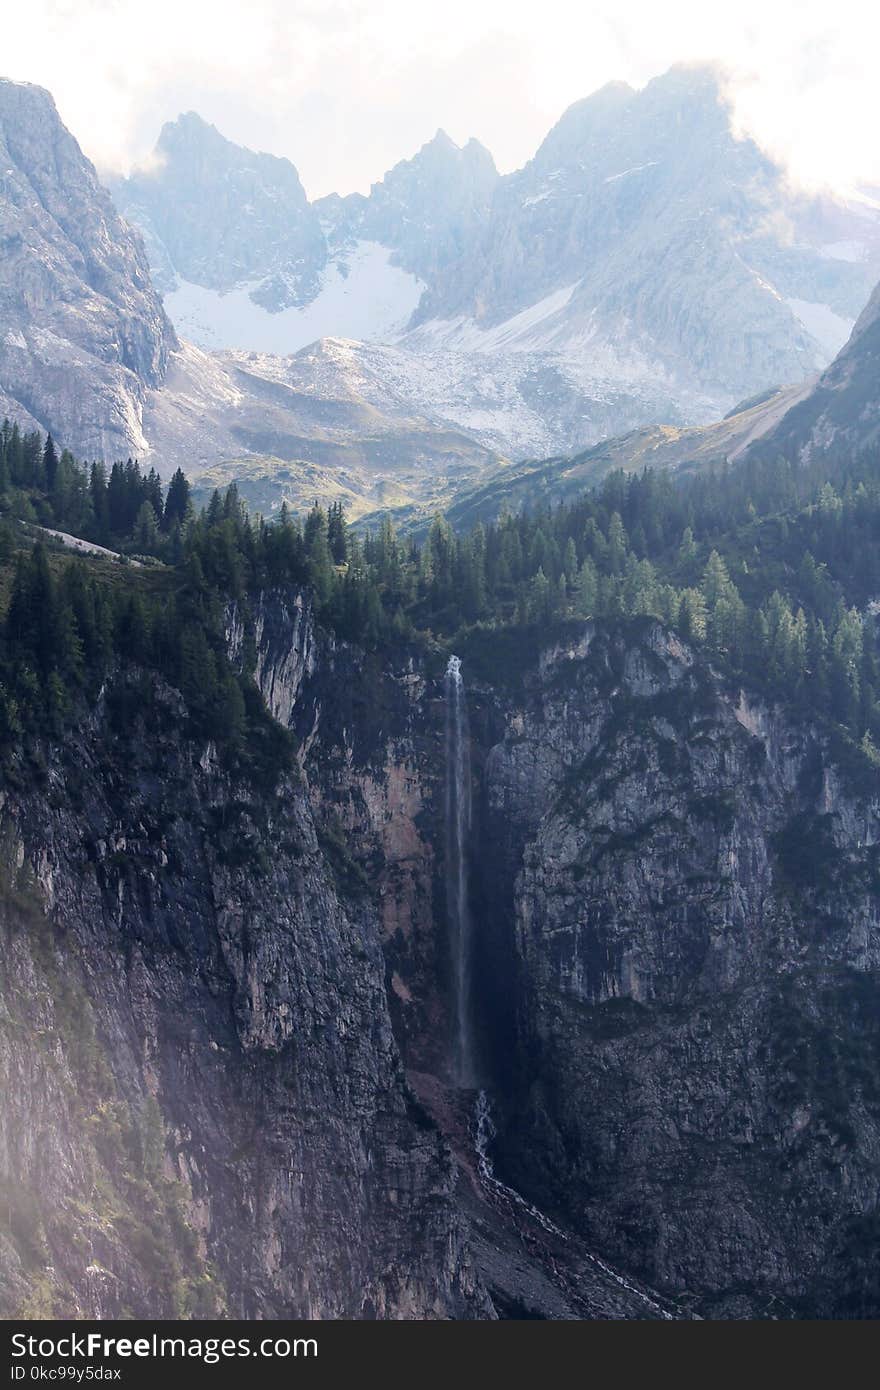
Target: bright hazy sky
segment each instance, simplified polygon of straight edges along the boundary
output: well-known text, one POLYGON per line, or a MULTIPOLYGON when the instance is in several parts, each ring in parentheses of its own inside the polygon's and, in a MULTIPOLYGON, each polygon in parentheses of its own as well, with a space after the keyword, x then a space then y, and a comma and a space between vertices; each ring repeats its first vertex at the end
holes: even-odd
POLYGON ((805 181, 845 188, 860 179, 880 183, 880 149, 876 69, 880 47, 880 7, 851 0, 734 0, 722 6, 709 0, 617 0, 609 4, 572 0, 242 0, 29 0, 4 9, 0 74, 45 85, 88 155, 102 168, 124 168, 148 155, 162 122, 193 108, 238 142, 286 155, 297 165, 309 195, 365 189, 398 159, 409 156, 441 126, 460 144, 473 134, 489 147, 504 172, 528 159, 565 107, 613 78, 640 85, 680 60, 718 60, 731 72, 738 121, 805 181))

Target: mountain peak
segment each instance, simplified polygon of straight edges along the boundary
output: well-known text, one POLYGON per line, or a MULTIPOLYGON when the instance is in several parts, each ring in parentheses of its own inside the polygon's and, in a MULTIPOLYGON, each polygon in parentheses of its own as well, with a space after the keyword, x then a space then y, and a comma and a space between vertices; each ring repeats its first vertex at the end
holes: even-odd
POLYGON ((174 120, 166 122, 162 127, 156 146, 157 153, 172 155, 187 149, 203 148, 224 151, 227 155, 246 156, 249 160, 257 157, 253 152, 229 139, 212 123, 192 109, 179 114, 174 120))
POLYGON ((623 81, 612 81, 569 106, 542 142, 535 157, 536 162, 563 162, 566 156, 616 125, 622 113, 638 95, 634 89, 623 81))
POLYGON ((425 160, 439 161, 451 167, 473 165, 491 169, 493 176, 496 172, 495 163, 490 151, 476 138, 470 137, 464 145, 460 145, 442 128, 438 128, 434 136, 428 141, 410 158, 399 161, 379 184, 384 184, 399 171, 413 168, 425 160))
POLYGON ((712 61, 695 61, 674 63, 668 70, 652 79, 644 88, 645 92, 651 91, 660 92, 676 97, 687 96, 701 97, 723 103, 727 76, 726 70, 722 64, 712 61))
POLYGON ((295 167, 287 158, 253 151, 232 141, 192 109, 163 126, 156 148, 157 157, 146 170, 136 170, 114 190, 124 214, 142 228, 150 250, 154 269, 166 290, 175 289, 178 277, 205 288, 225 292, 245 283, 260 286, 252 292, 256 302, 275 312, 310 300, 326 261, 326 245, 317 213, 310 207, 295 167))
POLYGON ((569 106, 539 148, 535 160, 542 165, 560 165, 581 159, 587 151, 596 152, 613 146, 628 138, 645 148, 680 137, 678 133, 683 127, 700 137, 701 131, 714 137, 730 127, 725 70, 715 62, 678 63, 637 90, 621 81, 611 82, 569 106))
POLYGON ((636 90, 624 81, 613 80, 607 83, 586 96, 570 104, 563 113, 557 125, 561 125, 572 117, 586 112, 593 113, 612 112, 617 110, 637 95, 636 90))
POLYGON ((38 85, 0 77, 0 138, 14 130, 26 140, 60 139, 79 152, 79 145, 63 125, 51 92, 38 85))
POLYGON ((49 104, 54 108, 55 104, 54 99, 49 91, 40 85, 0 76, 0 96, 12 93, 17 93, 25 95, 29 94, 49 104))
POLYGON ((164 123, 159 138, 159 144, 178 133, 184 134, 192 138, 208 138, 213 137, 224 141, 224 143, 231 144, 215 125, 207 120, 194 110, 190 110, 179 113, 176 119, 164 123))
POLYGON ((186 128, 209 130, 217 132, 217 127, 208 121, 192 108, 179 114, 175 122, 170 122, 166 123, 166 127, 170 125, 177 125, 186 128))
POLYGON ((52 93, 38 84, 17 81, 0 76, 0 112, 9 111, 15 108, 20 110, 43 108, 61 122, 52 93))

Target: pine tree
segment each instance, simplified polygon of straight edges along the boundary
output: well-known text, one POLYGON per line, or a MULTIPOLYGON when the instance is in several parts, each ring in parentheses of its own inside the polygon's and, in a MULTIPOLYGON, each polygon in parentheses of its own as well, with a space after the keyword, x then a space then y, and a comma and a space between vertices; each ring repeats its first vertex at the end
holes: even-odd
POLYGON ((578 614, 584 617, 592 617, 595 611, 598 591, 598 577, 596 568, 591 558, 587 556, 584 560, 578 573, 575 595, 575 607, 578 614))
POLYGON ((529 620, 534 623, 548 623, 552 617, 552 591, 550 582, 544 573, 543 568, 539 567, 531 582, 528 605, 529 620))
POLYGON ((687 641, 701 642, 705 640, 707 631, 707 617, 705 601, 700 590, 693 588, 687 588, 681 592, 679 607, 679 624, 683 635, 687 641))
POLYGON ((190 485, 182 471, 179 467, 173 475, 167 489, 162 520, 162 527, 164 531, 168 532, 176 525, 183 527, 190 518, 192 508, 190 485))
POLYGON ((42 462, 43 474, 46 490, 51 494, 55 487, 59 464, 59 460, 56 448, 50 432, 47 436, 43 452, 42 462))
POLYGON ((155 549, 158 539, 157 515, 152 502, 145 500, 141 505, 136 518, 134 530, 134 542, 138 551, 144 554, 151 554, 155 549))

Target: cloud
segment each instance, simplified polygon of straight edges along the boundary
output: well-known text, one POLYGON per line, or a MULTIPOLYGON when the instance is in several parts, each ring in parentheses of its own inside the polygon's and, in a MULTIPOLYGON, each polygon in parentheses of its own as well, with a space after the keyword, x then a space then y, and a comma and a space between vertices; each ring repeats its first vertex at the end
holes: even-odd
POLYGON ((241 0, 154 0, 148 10, 136 0, 33 0, 4 17, 3 69, 10 77, 37 82, 53 91, 63 117, 90 156, 102 167, 119 170, 146 157, 163 121, 194 108, 232 138, 294 159, 310 195, 366 188, 398 159, 409 155, 441 125, 460 142, 474 134, 491 149, 502 170, 523 164, 565 107, 613 77, 640 85, 678 60, 719 60, 731 73, 736 120, 806 182, 846 187, 860 179, 880 183, 880 157, 873 64, 880 37, 880 21, 854 0, 839 0, 833 7, 808 0, 742 0, 734 7, 707 6, 704 0, 670 0, 662 6, 637 0, 571 6, 570 0, 446 0, 438 7, 398 0, 241 0))

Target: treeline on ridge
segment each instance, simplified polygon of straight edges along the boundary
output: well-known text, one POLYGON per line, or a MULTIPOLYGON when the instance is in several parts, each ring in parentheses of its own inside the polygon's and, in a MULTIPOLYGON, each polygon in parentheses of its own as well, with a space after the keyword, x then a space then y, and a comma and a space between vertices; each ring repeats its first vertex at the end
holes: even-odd
POLYGON ((439 515, 421 542, 398 535, 390 519, 365 537, 349 529, 341 505, 315 506, 301 522, 284 509, 274 523, 248 514, 233 486, 195 516, 186 479, 179 469, 166 488, 152 469, 145 474, 136 462, 85 468, 39 435, 22 435, 6 422, 0 432, 0 507, 6 519, 0 546, 10 552, 17 521, 36 521, 166 566, 166 581, 152 597, 146 585, 108 586, 90 578, 81 560, 53 571, 40 549, 18 561, 2 635, 1 733, 20 728, 25 705, 37 709, 37 718, 57 723, 76 688, 98 678, 118 659, 155 667, 183 692, 201 730, 235 745, 248 725, 249 676, 235 677, 226 661, 223 615, 231 598, 243 605, 260 589, 302 585, 312 590, 320 620, 341 637, 373 648, 392 641, 454 641, 473 628, 541 628, 572 617, 617 622, 649 614, 709 653, 723 668, 807 711, 839 723, 873 761, 880 738, 879 683, 874 598, 880 595, 880 487, 876 457, 867 455, 826 468, 801 468, 781 459, 759 459, 687 478, 657 472, 615 473, 575 502, 515 515, 457 536, 439 515))

